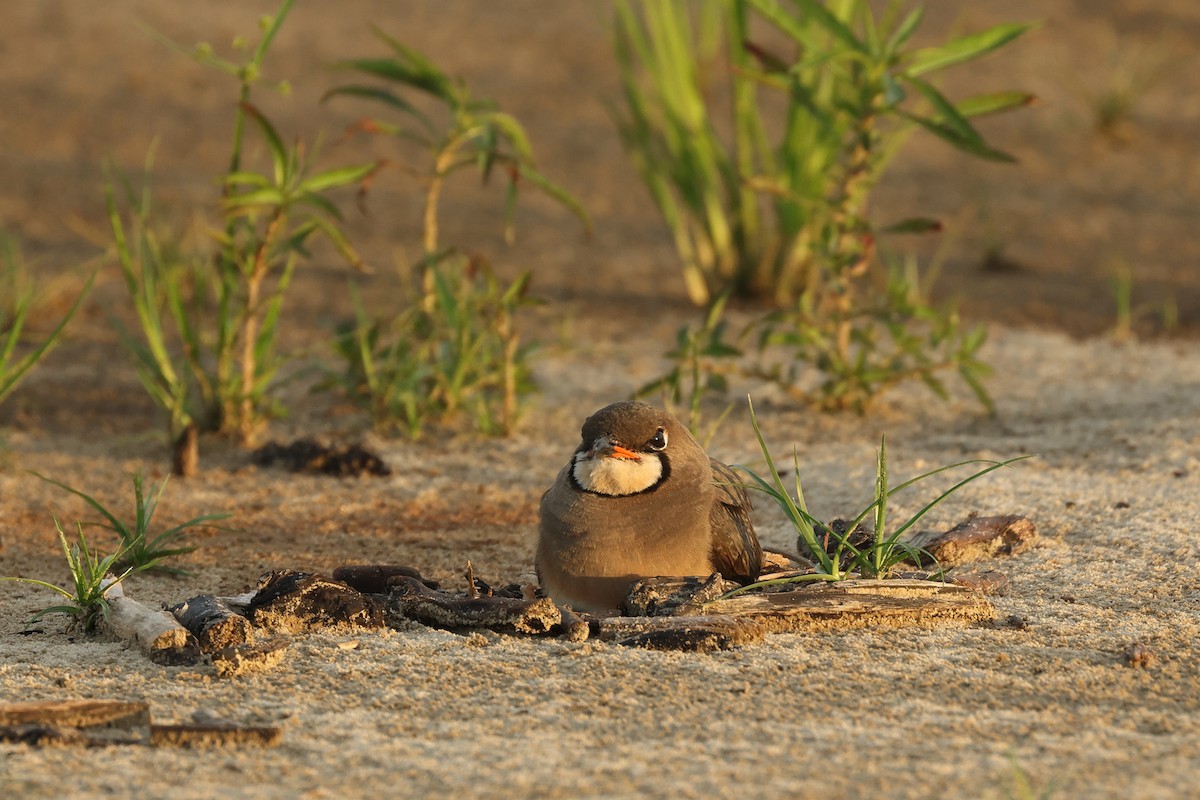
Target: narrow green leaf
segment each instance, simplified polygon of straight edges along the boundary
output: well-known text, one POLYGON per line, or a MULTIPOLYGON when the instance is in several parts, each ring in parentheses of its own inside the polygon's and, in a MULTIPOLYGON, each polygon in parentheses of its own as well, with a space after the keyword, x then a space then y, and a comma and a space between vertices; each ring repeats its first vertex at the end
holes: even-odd
POLYGON ((381 165, 379 161, 347 166, 328 170, 309 177, 302 181, 297 188, 298 192, 320 193, 326 190, 359 182, 376 172, 381 165))
POLYGON ((955 134, 963 139, 982 144, 983 140, 981 136, 959 112, 950 101, 941 94, 931 83, 915 78, 907 78, 906 82, 918 90, 933 107, 936 113, 935 121, 953 130, 955 134))
POLYGON ((916 52, 905 71, 908 76, 917 76, 978 58, 1001 47, 1037 26, 1035 23, 1009 23, 999 25, 984 31, 955 39, 943 45, 921 49, 916 52))
POLYGON ((901 115, 957 148, 971 154, 986 160, 1009 163, 1015 163, 1016 159, 1007 153, 992 147, 983 142, 978 138, 964 138, 959 131, 946 125, 941 122, 917 116, 908 112, 900 111, 901 115))
POLYGON ((267 144, 272 157, 275 175, 275 184, 282 187, 289 179, 289 162, 288 151, 277 131, 271 123, 258 108, 247 102, 240 104, 241 110, 258 126, 267 144))
POLYGON ((944 226, 940 220, 924 217, 914 217, 897 222, 880 229, 882 233, 901 234, 919 234, 935 232, 941 232, 944 226))
POLYGON ((898 52, 900 47, 907 42, 923 21, 924 6, 916 6, 897 27, 890 36, 884 48, 884 57, 890 61, 898 52))
POLYGON ((957 112, 965 118, 972 118, 1004 112, 1017 108, 1028 106, 1037 102, 1037 97, 1032 94, 1014 91, 978 95, 959 101, 955 105, 957 112))
POLYGON ((427 132, 432 134, 435 128, 429 117, 412 104, 392 92, 382 88, 363 85, 347 85, 334 88, 326 92, 321 98, 323 102, 333 97, 340 96, 353 97, 375 101, 416 119, 424 126, 427 132))

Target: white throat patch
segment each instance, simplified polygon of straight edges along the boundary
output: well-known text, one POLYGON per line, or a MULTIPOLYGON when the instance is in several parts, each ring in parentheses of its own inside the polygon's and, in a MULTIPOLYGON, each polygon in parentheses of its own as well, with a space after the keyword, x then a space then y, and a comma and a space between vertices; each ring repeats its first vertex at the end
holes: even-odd
POLYGON ((621 496, 639 493, 652 487, 662 477, 663 465, 659 456, 644 454, 635 459, 601 456, 589 458, 587 452, 578 452, 575 457, 572 472, 577 483, 585 490, 609 496, 621 496))

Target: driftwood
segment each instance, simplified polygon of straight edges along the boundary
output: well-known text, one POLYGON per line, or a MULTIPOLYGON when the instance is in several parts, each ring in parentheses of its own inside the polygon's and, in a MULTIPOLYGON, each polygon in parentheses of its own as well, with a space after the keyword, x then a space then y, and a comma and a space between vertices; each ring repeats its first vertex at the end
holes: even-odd
POLYGON ((547 634, 562 623, 562 613, 550 598, 519 599, 507 597, 482 595, 475 598, 460 596, 431 589, 415 578, 406 578, 395 585, 385 601, 388 612, 395 619, 411 619, 434 627, 450 629, 481 628, 525 634, 547 634))
POLYGON ((281 729, 274 726, 246 726, 229 723, 183 723, 181 724, 152 724, 149 729, 149 743, 154 746, 199 747, 214 747, 236 745, 272 746, 278 743, 282 737, 281 729))
POLYGON ((113 741, 94 736, 75 728, 54 726, 37 723, 27 723, 19 725, 0 726, 0 742, 42 747, 56 745, 64 746, 68 745, 89 747, 114 743, 113 741))
POLYGON ((230 646, 246 644, 253 641, 253 627, 247 618, 235 612, 225 603, 213 595, 200 595, 173 606, 169 610, 180 624, 192 633, 198 641, 201 652, 209 654, 230 646))
POLYGON ((280 728, 265 726, 242 726, 222 720, 201 719, 189 724, 153 724, 148 703, 111 700, 70 700, 66 701, 0 704, 0 741, 42 746, 50 745, 99 746, 126 744, 149 744, 153 746, 240 745, 274 745, 281 737, 280 728))
POLYGON ((1029 548, 1039 535, 1036 526, 1029 518, 1018 515, 973 517, 944 532, 920 532, 909 538, 908 543, 931 554, 943 568, 990 558, 1017 554, 1029 548))
POLYGON ((120 638, 138 645, 149 658, 156 663, 167 665, 195 664, 200 658, 199 645, 195 637, 177 622, 171 614, 165 611, 152 609, 125 596, 120 583, 113 582, 105 589, 105 597, 109 606, 109 613, 106 618, 109 629, 120 638))
POLYGON ((277 570, 266 574, 260 579, 259 586, 247 610, 247 617, 253 624, 276 632, 297 633, 324 627, 353 626, 371 628, 383 627, 385 623, 382 603, 375 597, 361 593, 344 583, 319 575, 290 570, 277 570))
POLYGON ((926 580, 848 580, 830 584, 805 584, 782 590, 744 594, 726 599, 715 599, 713 592, 726 587, 710 578, 653 578, 634 583, 625 606, 643 610, 651 616, 591 617, 593 637, 630 646, 697 651, 724 649, 760 641, 765 634, 865 627, 964 623, 994 618, 993 605, 973 589, 926 580), (647 603, 647 598, 667 598, 667 602, 647 603))
POLYGON ((100 700, 38 701, 0 704, 0 726, 38 725, 80 729, 93 728, 114 728, 127 729, 148 725, 150 720, 149 703, 136 701, 100 700))
POLYGON ((967 623, 993 618, 996 611, 989 601, 974 590, 952 584, 921 580, 848 580, 835 583, 811 585, 792 591, 750 593, 706 604, 705 609, 709 615, 726 615, 758 623, 769 633, 811 631, 876 626, 887 627, 952 623, 967 623))
MULTIPOLYGON (((823 630, 856 627, 967 623, 994 618, 995 610, 983 594, 1004 594, 1009 580, 996 571, 976 567, 948 572, 944 583, 926 579, 919 569, 912 578, 809 583, 720 599, 736 586, 718 576, 648 579, 635 582, 623 604, 624 616, 581 615, 534 593, 533 588, 514 585, 494 588, 477 577, 468 563, 466 592, 447 592, 412 567, 389 565, 348 565, 336 570, 333 578, 291 570, 277 570, 263 576, 255 593, 235 598, 194 597, 172 609, 195 635, 178 626, 168 614, 152 611, 123 596, 119 584, 109 588, 110 626, 118 635, 135 642, 159 663, 194 663, 202 646, 219 674, 232 676, 269 668, 281 660, 288 644, 282 639, 253 645, 253 626, 275 632, 300 633, 323 627, 401 627, 411 621, 449 630, 484 629, 526 635, 557 635, 578 643, 592 637, 627 645, 688 650, 721 649, 758 641, 767 633, 823 630)), ((1025 550, 1037 536, 1036 526, 1024 516, 974 517, 946 532, 916 534, 908 543, 931 552, 942 567, 1025 550)), ((767 562, 776 571, 803 561, 782 552, 767 562)))
POLYGON ((593 618, 593 636, 598 639, 628 646, 665 650, 680 650, 698 652, 728 649, 761 641, 766 629, 755 621, 722 614, 706 614, 708 615, 643 617, 623 616, 593 618))

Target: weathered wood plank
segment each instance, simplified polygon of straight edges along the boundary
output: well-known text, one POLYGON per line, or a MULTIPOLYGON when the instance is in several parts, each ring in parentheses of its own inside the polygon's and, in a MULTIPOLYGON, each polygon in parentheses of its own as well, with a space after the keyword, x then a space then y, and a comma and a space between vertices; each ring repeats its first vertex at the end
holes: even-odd
POLYGON ((883 627, 968 623, 995 618, 995 607, 979 593, 966 587, 945 583, 917 580, 850 580, 835 583, 806 586, 796 590, 746 594, 705 604, 707 614, 755 621, 768 632, 799 632, 875 626, 883 627))
POLYGON ((150 724, 149 703, 138 701, 80 699, 76 700, 19 702, 0 704, 0 726, 37 725, 73 728, 109 727, 127 729, 150 724))

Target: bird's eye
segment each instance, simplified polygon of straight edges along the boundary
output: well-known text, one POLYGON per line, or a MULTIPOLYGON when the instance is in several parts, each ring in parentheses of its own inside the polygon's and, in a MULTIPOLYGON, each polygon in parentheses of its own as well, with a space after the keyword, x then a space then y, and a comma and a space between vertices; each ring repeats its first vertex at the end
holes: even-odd
POLYGON ((667 446, 668 440, 667 432, 663 428, 659 428, 654 436, 648 441, 648 447, 652 450, 659 451, 663 450, 667 446))

